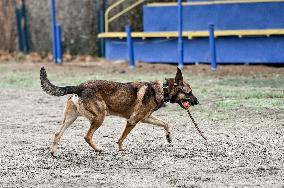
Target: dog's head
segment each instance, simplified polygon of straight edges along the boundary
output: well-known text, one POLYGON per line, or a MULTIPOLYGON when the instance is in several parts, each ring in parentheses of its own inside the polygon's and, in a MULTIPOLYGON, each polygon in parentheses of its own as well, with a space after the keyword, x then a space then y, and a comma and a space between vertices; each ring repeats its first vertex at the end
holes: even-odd
POLYGON ((169 89, 170 101, 172 103, 178 103, 182 108, 187 109, 191 106, 197 105, 199 102, 198 100, 193 94, 191 86, 184 80, 183 79, 182 73, 180 69, 178 68, 177 67, 177 72, 175 78, 172 78, 166 79, 169 85, 169 89))

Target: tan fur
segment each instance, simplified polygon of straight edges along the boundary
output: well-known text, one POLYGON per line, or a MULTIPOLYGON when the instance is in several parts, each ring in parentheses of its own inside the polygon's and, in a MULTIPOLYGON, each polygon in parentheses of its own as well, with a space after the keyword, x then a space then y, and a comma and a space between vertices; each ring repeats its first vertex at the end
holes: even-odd
MULTIPOLYGON (((78 116, 82 116, 87 118, 90 122, 90 127, 84 138, 89 145, 96 151, 101 151, 92 140, 93 136, 95 132, 102 124, 104 120, 106 115, 116 115, 122 117, 127 118, 127 122, 124 129, 121 134, 118 140, 117 144, 120 151, 124 150, 122 143, 127 136, 130 132, 136 125, 140 121, 163 127, 166 131, 167 137, 170 137, 170 132, 169 125, 166 123, 153 116, 149 117, 153 111, 152 111, 157 105, 152 98, 145 106, 142 101, 148 86, 143 85, 145 86, 141 86, 137 93, 136 99, 125 98, 126 94, 122 91, 122 92, 115 96, 109 96, 104 99, 99 92, 95 94, 95 96, 91 97, 97 100, 91 100, 79 97, 75 94, 69 97, 66 104, 63 121, 59 129, 54 136, 54 140, 52 146, 52 154, 55 155, 59 141, 65 130, 76 120, 78 116), (107 101, 112 104, 111 108, 107 107, 106 102, 107 101), (131 104, 128 106, 116 103, 129 103, 131 104), (112 110, 113 106, 115 110, 112 110)), ((162 86, 161 82, 155 82, 154 84, 159 87, 158 92, 161 97, 162 95, 162 86)), ((90 83, 87 83, 88 87, 90 87, 90 83)), ((139 83, 134 83, 135 85, 139 83)))
MULTIPOLYGON (((86 117, 90 123, 90 127, 84 138, 88 145, 96 151, 101 151, 93 141, 93 136, 95 132, 102 124, 106 116, 111 115, 119 116, 127 119, 127 122, 117 142, 119 151, 124 150, 123 146, 123 142, 134 127, 140 122, 148 123, 154 125, 164 128, 166 135, 167 141, 171 143, 171 126, 165 122, 152 115, 152 113, 160 107, 164 102, 164 96, 163 85, 161 81, 145 82, 139 82, 121 83, 102 80, 88 81, 78 86, 71 86, 61 87, 55 86, 48 80, 44 68, 41 69, 41 82, 43 90, 50 94, 58 96, 74 93, 67 100, 65 107, 63 120, 58 130, 54 135, 51 151, 52 155, 56 153, 58 144, 65 130, 80 116, 86 117)), ((172 103, 178 103, 186 97, 184 90, 191 92, 191 88, 182 78, 181 72, 179 68, 175 79, 167 79, 167 83, 169 84, 169 93, 171 97, 172 103)))

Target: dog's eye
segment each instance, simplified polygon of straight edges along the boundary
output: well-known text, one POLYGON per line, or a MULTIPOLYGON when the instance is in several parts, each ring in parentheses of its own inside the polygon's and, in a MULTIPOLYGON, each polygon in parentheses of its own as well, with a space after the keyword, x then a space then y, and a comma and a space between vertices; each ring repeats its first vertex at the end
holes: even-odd
POLYGON ((182 87, 182 91, 186 93, 190 93, 191 92, 189 88, 187 87, 182 87))

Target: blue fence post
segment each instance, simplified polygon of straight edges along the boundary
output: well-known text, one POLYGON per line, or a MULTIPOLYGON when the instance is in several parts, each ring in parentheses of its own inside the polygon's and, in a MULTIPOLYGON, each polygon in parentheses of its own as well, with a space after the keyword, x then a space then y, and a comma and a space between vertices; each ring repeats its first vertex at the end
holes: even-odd
POLYGON ((19 49, 22 52, 26 54, 29 52, 28 34, 27 27, 26 9, 25 6, 25 0, 20 1, 22 2, 20 8, 18 8, 16 0, 13 1, 13 2, 15 9, 16 19, 18 35, 19 49))
MULTIPOLYGON (((101 22, 102 32, 105 32, 105 22, 104 17, 107 7, 110 6, 109 0, 102 0, 103 4, 102 10, 100 12, 102 21, 101 22)), ((105 48, 106 44, 106 39, 102 38, 101 49, 102 47, 102 56, 105 57, 106 55, 106 49, 105 51, 106 47, 105 48)))
POLYGON ((17 25, 18 35, 19 49, 22 53, 23 51, 23 41, 22 36, 23 38, 21 27, 22 29, 21 24, 21 13, 20 9, 16 8, 16 13, 17 25))
POLYGON ((51 11, 52 25, 52 33, 53 43, 52 41, 53 45, 53 59, 56 64, 57 58, 57 51, 56 46, 57 42, 56 41, 56 17, 55 4, 55 0, 50 0, 51 11))
POLYGON ((132 69, 136 68, 135 67, 134 51, 133 40, 132 41, 131 27, 132 26, 128 25, 126 26, 125 27, 125 28, 127 36, 127 45, 128 59, 129 67, 132 69))
POLYGON ((56 55, 57 53, 56 63, 57 63, 61 64, 62 62, 62 50, 61 35, 61 27, 60 25, 56 25, 56 55))
POLYGON ((25 0, 22 0, 21 13, 22 11, 22 25, 23 41, 23 50, 26 55, 29 51, 28 33, 27 24, 27 20, 26 11, 25 0))
MULTIPOLYGON (((100 14, 99 19, 100 17, 100 22, 101 32, 105 32, 105 28, 104 30, 105 27, 104 24, 105 26, 104 19, 105 12, 106 11, 102 10, 98 13, 100 14)), ((105 39, 103 38, 101 39, 100 40, 101 56, 101 57, 105 57, 105 39)))
MULTIPOLYGON (((98 33, 103 33, 105 28, 104 18, 105 12, 107 1, 105 0, 96 0, 97 21, 97 25, 98 33)), ((99 57, 105 57, 105 39, 101 38, 97 43, 98 49, 98 53, 99 57)))
POLYGON ((216 71, 217 69, 216 53, 215 35, 214 34, 214 26, 213 24, 209 24, 209 38, 210 48, 211 64, 211 69, 212 71, 216 71))
POLYGON ((27 53, 26 42, 27 42, 25 36, 24 30, 23 17, 23 12, 21 7, 18 11, 19 11, 20 28, 20 34, 21 46, 21 50, 23 53, 27 53))
POLYGON ((178 0, 178 67, 181 69, 183 69, 184 65, 184 52, 183 35, 183 9, 182 0, 178 0))

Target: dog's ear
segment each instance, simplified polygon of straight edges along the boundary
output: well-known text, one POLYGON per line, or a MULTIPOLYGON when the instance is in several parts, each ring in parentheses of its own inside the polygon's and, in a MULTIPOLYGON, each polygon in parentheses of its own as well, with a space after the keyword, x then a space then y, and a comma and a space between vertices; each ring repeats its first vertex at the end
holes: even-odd
POLYGON ((177 67, 177 72, 175 78, 175 82, 178 86, 179 85, 183 83, 183 78, 181 70, 177 67))

